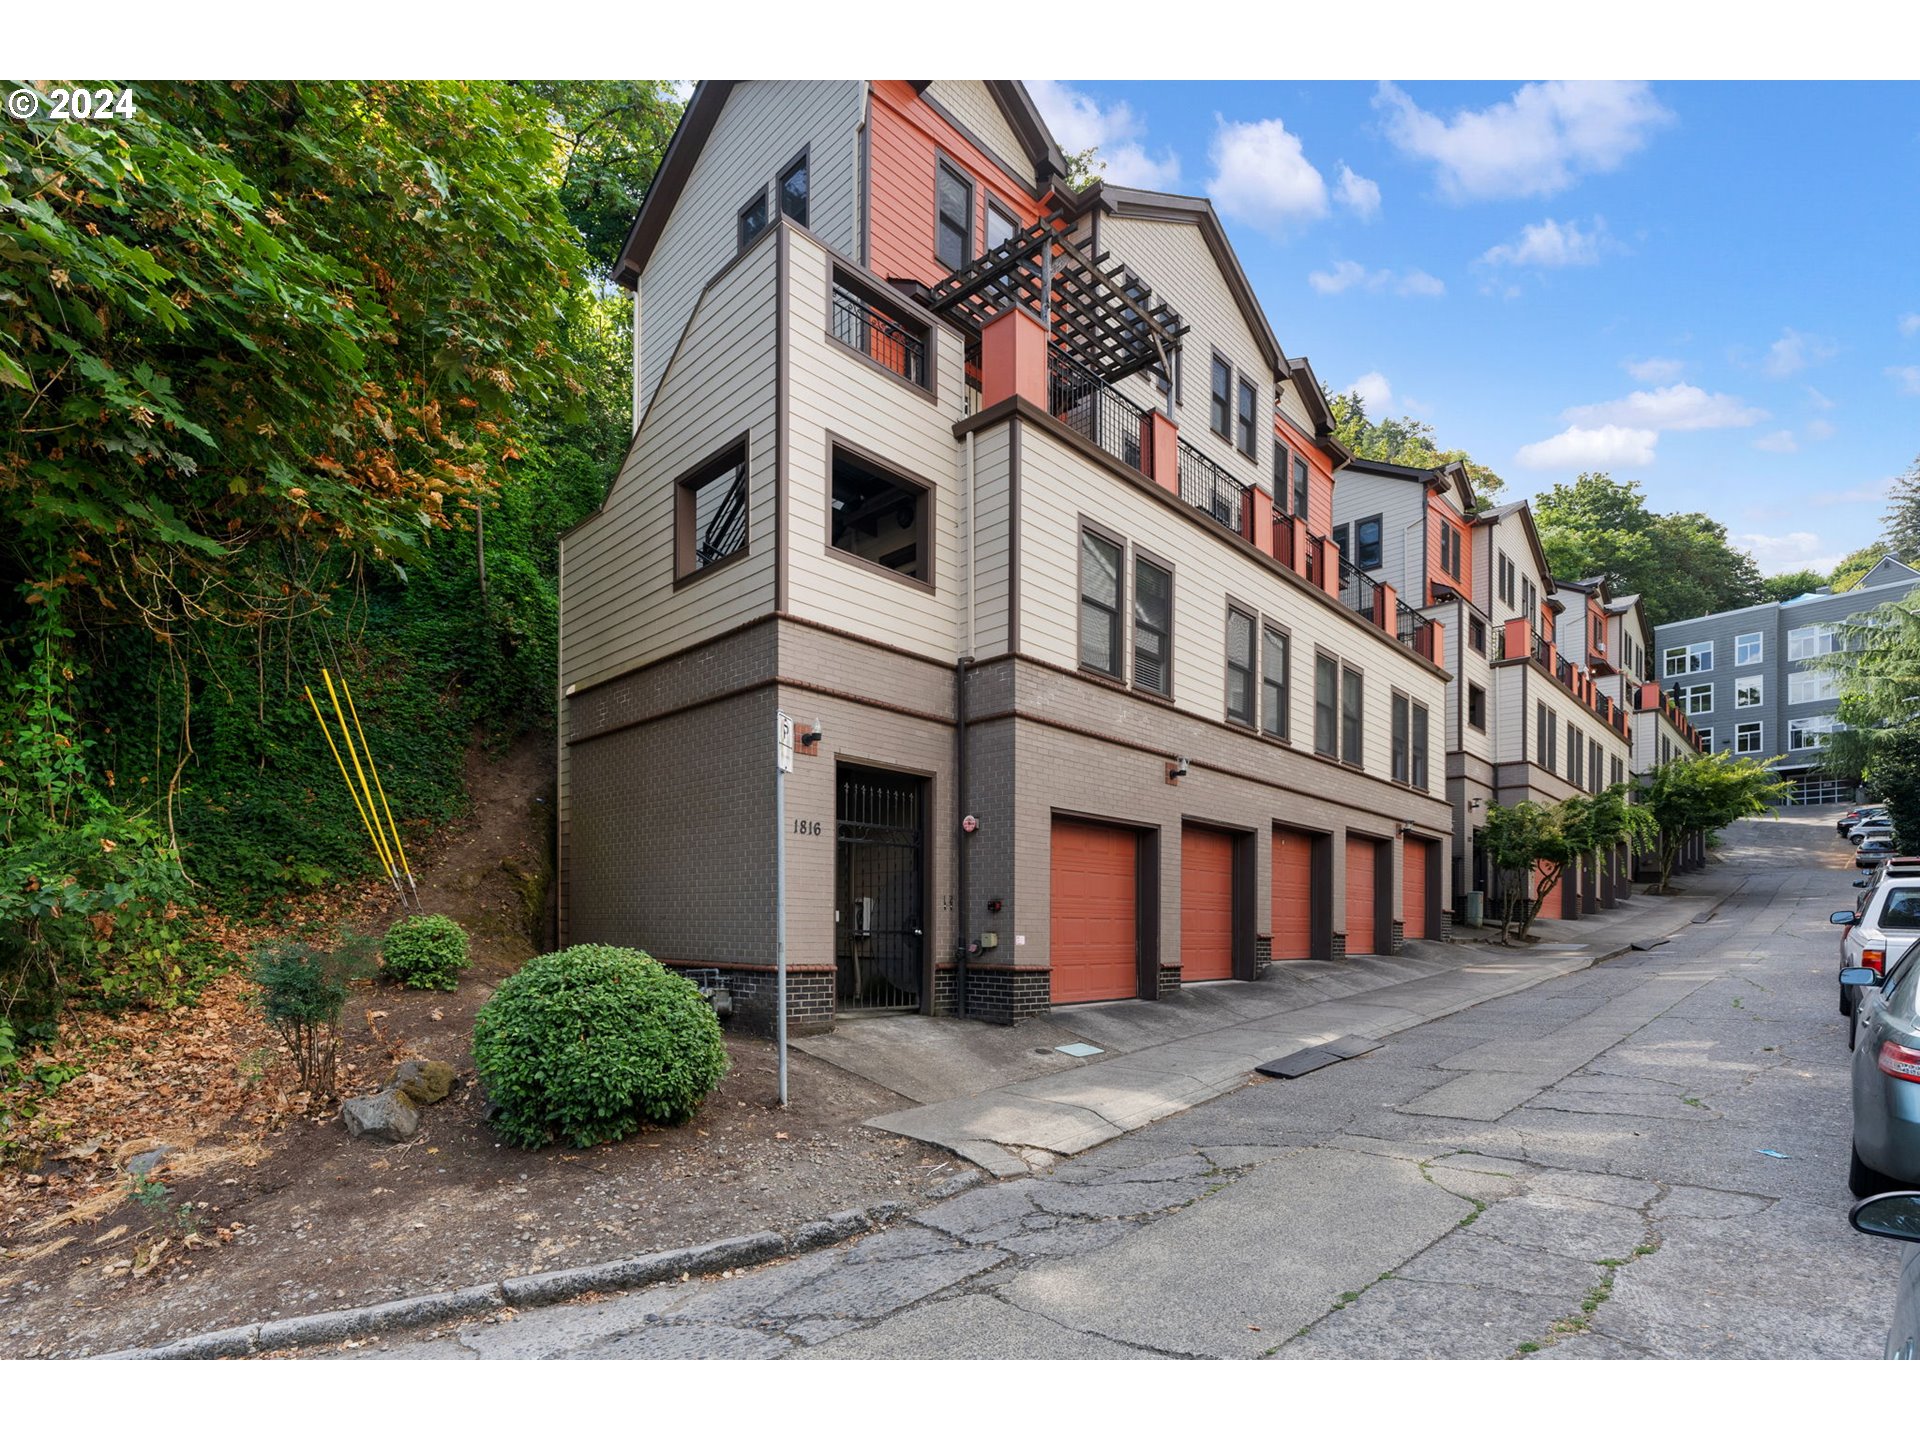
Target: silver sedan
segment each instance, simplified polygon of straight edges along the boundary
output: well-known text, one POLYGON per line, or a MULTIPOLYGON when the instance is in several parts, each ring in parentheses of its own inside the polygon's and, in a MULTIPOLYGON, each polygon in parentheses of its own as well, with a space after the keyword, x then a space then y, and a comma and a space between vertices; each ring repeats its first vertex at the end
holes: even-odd
POLYGON ((1849 1185, 1855 1197, 1920 1186, 1920 1003, 1920 941, 1908 945, 1881 976, 1864 967, 1841 971, 1841 984, 1860 986, 1856 1006, 1857 1038, 1852 1061, 1853 1135, 1849 1185))

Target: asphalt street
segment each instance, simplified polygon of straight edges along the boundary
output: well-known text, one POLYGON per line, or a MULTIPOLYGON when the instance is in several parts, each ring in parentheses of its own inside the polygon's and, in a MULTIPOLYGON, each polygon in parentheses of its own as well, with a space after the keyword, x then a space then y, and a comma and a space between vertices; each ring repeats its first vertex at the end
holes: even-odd
POLYGON ((1255 1082, 1032 1176, 979 1186, 857 1241, 730 1277, 702 1279, 364 1346, 341 1357, 1248 1358, 1868 1357, 1880 1353, 1902 1248, 1848 1229, 1848 1048, 1835 1001, 1836 938, 1826 916, 1851 898, 1849 855, 1824 811, 1736 825, 1719 854, 1739 888, 1668 942, 1393 1035, 1379 1051, 1294 1079, 1255 1082))

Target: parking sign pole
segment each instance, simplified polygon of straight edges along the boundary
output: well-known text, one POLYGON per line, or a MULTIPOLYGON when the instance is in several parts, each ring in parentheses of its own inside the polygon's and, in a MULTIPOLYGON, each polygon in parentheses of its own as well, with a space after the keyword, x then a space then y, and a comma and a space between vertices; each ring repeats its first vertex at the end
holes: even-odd
POLYGON ((776 863, 775 886, 776 914, 776 1036, 778 1060, 778 1104, 784 1108, 788 1101, 786 905, 786 778, 793 768, 794 727, 792 719, 783 712, 777 712, 776 761, 776 863))

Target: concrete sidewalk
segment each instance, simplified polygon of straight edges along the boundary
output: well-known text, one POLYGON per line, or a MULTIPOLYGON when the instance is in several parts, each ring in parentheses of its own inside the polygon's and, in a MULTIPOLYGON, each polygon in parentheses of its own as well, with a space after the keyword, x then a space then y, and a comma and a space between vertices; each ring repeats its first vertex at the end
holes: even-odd
POLYGON ((1243 1086, 1255 1065, 1344 1036, 1378 1039, 1569 973, 1673 933, 1713 911, 1745 878, 1714 866, 1683 878, 1684 894, 1656 899, 1636 894, 1613 910, 1576 921, 1538 921, 1539 945, 1510 949, 1476 939, 1447 944, 1410 942, 1401 956, 1276 964, 1260 982, 1196 985, 1163 1002, 1123 1001, 1074 1007, 1012 1028, 906 1015, 848 1022, 831 1034, 794 1041, 799 1048, 923 1103, 869 1121, 875 1127, 941 1145, 997 1176, 1023 1175, 1243 1086), (1077 1042, 1098 1046, 1102 1054, 1085 1060, 1061 1054, 1055 1047, 1077 1042))

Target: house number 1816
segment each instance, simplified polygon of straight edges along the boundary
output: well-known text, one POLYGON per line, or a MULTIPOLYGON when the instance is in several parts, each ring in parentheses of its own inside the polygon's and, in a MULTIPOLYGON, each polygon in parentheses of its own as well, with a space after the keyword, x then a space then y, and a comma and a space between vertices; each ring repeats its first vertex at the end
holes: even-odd
POLYGON ((817 820, 796 819, 793 823, 793 833, 797 835, 818 836, 823 833, 822 822, 817 820))

